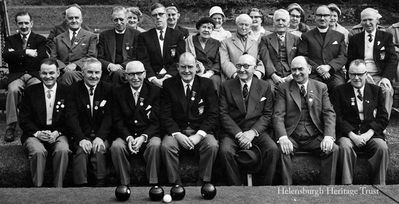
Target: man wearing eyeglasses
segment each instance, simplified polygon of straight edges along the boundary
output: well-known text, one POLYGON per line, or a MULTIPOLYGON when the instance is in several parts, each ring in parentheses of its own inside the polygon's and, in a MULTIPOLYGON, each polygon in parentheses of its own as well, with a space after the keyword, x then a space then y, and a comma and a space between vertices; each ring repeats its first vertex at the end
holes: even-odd
MULTIPOLYGON (((383 96, 385 100, 385 106, 390 116, 392 107, 394 91, 392 87, 391 80, 395 79, 396 75, 398 60, 393 42, 393 34, 377 29, 377 25, 380 15, 377 10, 370 8, 366 8, 361 13, 361 23, 364 27, 364 31, 355 35, 350 38, 348 48, 348 62, 355 59, 362 59, 366 62, 367 78, 367 83, 375 84, 382 87, 383 92, 383 96)), ((348 63, 347 67, 349 67, 348 63)))
POLYGON ((273 96, 270 84, 253 76, 256 69, 256 59, 252 56, 247 54, 241 56, 237 62, 236 67, 238 78, 226 81, 222 85, 220 93, 220 103, 219 108, 222 128, 220 148, 220 159, 226 171, 226 176, 228 181, 228 185, 242 185, 241 173, 239 169, 239 165, 235 157, 237 151, 244 149, 248 149, 254 145, 258 146, 262 152, 261 170, 255 173, 257 185, 271 185, 274 178, 277 162, 279 159, 279 151, 276 144, 271 137, 270 127, 271 127, 273 108, 273 96))
POLYGON ((340 159, 339 168, 342 172, 341 184, 347 185, 352 184, 357 156, 356 152, 360 150, 366 152, 368 156, 368 162, 371 166, 371 176, 373 185, 385 185, 386 175, 389 159, 389 155, 388 148, 383 131, 387 126, 389 122, 388 113, 384 105, 383 90, 378 86, 373 84, 367 83, 367 67, 365 61, 358 59, 350 63, 348 74, 350 79, 350 82, 340 86, 335 89, 334 106, 337 116, 337 131, 338 143, 340 147, 340 159))
POLYGON ((297 151, 307 151, 318 154, 321 158, 320 181, 322 185, 333 185, 335 182, 336 168, 339 150, 338 146, 334 143, 335 139, 336 115, 330 101, 327 86, 323 83, 309 78, 312 69, 306 56, 296 56, 291 63, 291 71, 294 80, 289 82, 280 84, 276 92, 276 98, 274 106, 273 125, 277 142, 281 150, 281 164, 282 184, 291 186, 293 182, 292 177, 293 172, 292 157, 297 151))
POLYGON ((317 27, 303 34, 302 35, 302 40, 298 46, 298 55, 309 57, 309 63, 312 67, 312 71, 310 75, 310 78, 326 83, 330 92, 337 86, 345 83, 345 76, 342 67, 344 67, 347 61, 346 52, 345 36, 341 33, 330 28, 329 27, 331 12, 329 8, 325 5, 323 5, 318 7, 315 13, 315 19, 317 27))
POLYGON ((98 52, 98 58, 102 64, 102 78, 108 81, 112 81, 114 84, 118 84, 124 82, 123 70, 128 62, 137 58, 137 39, 140 32, 127 25, 127 12, 126 8, 119 6, 113 8, 113 10, 111 18, 114 25, 114 28, 101 32, 99 36, 99 42, 97 46, 98 52))
POLYGON ((178 58, 185 50, 185 42, 181 33, 171 28, 167 28, 167 16, 165 7, 161 3, 156 3, 151 6, 151 15, 156 27, 140 34, 138 40, 138 59, 144 64, 146 71, 148 80, 155 85, 159 87, 162 87, 164 80, 173 76, 177 75, 176 63, 178 62, 178 58))
POLYGON ((161 160, 160 147, 161 144, 159 116, 159 103, 160 89, 146 80, 146 72, 143 64, 139 61, 132 61, 127 63, 124 75, 128 83, 114 89, 114 95, 113 112, 114 124, 116 131, 116 137, 112 138, 113 142, 110 148, 113 164, 120 179, 120 184, 125 185, 130 185, 130 165, 129 158, 132 156, 138 156, 143 157, 146 162, 146 174, 150 185, 158 185, 161 160))
POLYGON ((185 52, 180 57, 178 67, 179 75, 166 80, 163 88, 161 92, 161 107, 160 116, 162 123, 162 127, 166 134, 163 138, 161 150, 162 158, 166 168, 167 177, 170 184, 177 184, 181 185, 181 179, 179 173, 179 155, 186 154, 194 151, 199 153, 199 176, 203 184, 211 182, 212 171, 218 150, 218 142, 215 136, 218 120, 218 99, 216 91, 212 82, 210 79, 201 77, 197 75, 196 59, 191 53, 185 52))

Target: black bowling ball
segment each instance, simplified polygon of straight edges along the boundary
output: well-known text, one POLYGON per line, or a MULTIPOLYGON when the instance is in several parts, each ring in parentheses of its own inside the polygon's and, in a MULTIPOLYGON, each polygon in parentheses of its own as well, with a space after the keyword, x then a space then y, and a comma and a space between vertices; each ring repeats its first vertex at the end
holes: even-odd
POLYGON ((131 192, 129 186, 125 185, 120 185, 122 186, 118 186, 115 190, 115 195, 118 201, 125 201, 129 199, 131 192))
POLYGON ((215 187, 214 185, 210 183, 208 183, 204 184, 201 188, 201 195, 204 199, 209 200, 213 199, 216 195, 217 192, 215 187))
POLYGON ((164 195, 164 191, 162 187, 158 186, 153 186, 149 191, 149 196, 152 201, 161 201, 164 195))
POLYGON ((170 194, 172 198, 172 200, 182 200, 185 196, 185 190, 183 186, 179 185, 175 185, 171 188, 170 193, 170 194))

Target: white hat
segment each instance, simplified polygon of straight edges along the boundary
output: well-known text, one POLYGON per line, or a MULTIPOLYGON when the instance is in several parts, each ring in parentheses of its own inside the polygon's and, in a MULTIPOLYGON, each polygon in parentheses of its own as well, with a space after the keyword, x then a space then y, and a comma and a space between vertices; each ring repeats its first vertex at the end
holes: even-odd
POLYGON ((209 17, 213 17, 211 16, 215 14, 219 14, 223 15, 224 18, 225 16, 225 15, 221 8, 222 7, 217 6, 213 6, 209 11, 209 17))

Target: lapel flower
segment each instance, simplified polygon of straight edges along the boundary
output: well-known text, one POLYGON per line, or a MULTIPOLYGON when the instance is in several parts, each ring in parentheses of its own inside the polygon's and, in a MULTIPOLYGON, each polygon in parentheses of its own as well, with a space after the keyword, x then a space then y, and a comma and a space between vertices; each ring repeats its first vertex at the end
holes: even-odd
POLYGON ((195 100, 196 92, 194 91, 192 91, 192 94, 191 101, 194 101, 195 100))
POLYGON ((140 102, 140 106, 143 106, 144 105, 143 101, 144 103, 144 99, 145 98, 141 97, 139 99, 140 102))
POLYGON ((351 99, 351 106, 355 106, 355 98, 353 97, 351 97, 350 101, 351 99))

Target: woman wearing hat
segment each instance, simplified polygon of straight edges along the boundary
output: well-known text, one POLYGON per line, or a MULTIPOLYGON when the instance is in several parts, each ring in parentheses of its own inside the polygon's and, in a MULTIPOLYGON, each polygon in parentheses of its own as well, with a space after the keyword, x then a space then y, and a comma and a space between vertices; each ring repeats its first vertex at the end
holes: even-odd
POLYGON ((138 7, 130 7, 126 9, 128 10, 127 11, 128 25, 141 32, 145 32, 145 30, 137 25, 141 22, 142 13, 139 9, 138 7))
POLYGON ((215 27, 216 23, 212 18, 208 17, 202 17, 196 24, 196 28, 198 33, 194 35, 190 35, 186 40, 186 51, 192 53, 196 57, 197 61, 197 67, 200 69, 197 75, 208 78, 212 80, 216 90, 217 90, 218 92, 221 80, 220 75, 220 59, 219 52, 220 42, 217 40, 212 38, 211 35, 215 27))
POLYGON ((233 35, 229 32, 231 31, 224 30, 222 26, 225 19, 225 15, 220 6, 214 6, 210 9, 209 13, 209 17, 213 19, 215 23, 215 27, 213 33, 212 31, 211 37, 219 41, 221 41, 228 38, 232 36, 233 35))
POLYGON ((337 5, 333 3, 332 3, 328 5, 329 10, 330 8, 331 14, 331 15, 329 27, 333 30, 335 30, 345 35, 345 42, 347 46, 349 42, 348 39, 349 31, 345 28, 339 24, 338 23, 339 18, 341 15, 342 14, 341 11, 337 5))
POLYGON ((311 27, 300 21, 304 19, 304 11, 300 5, 296 3, 293 3, 289 5, 287 9, 290 14, 290 29, 291 33, 301 37, 302 33, 304 33, 310 30, 310 28, 311 27))
POLYGON ((265 30, 262 25, 263 19, 263 13, 257 8, 252 8, 248 14, 252 19, 251 31, 250 36, 256 39, 260 39, 262 36, 270 34, 271 32, 265 30))

